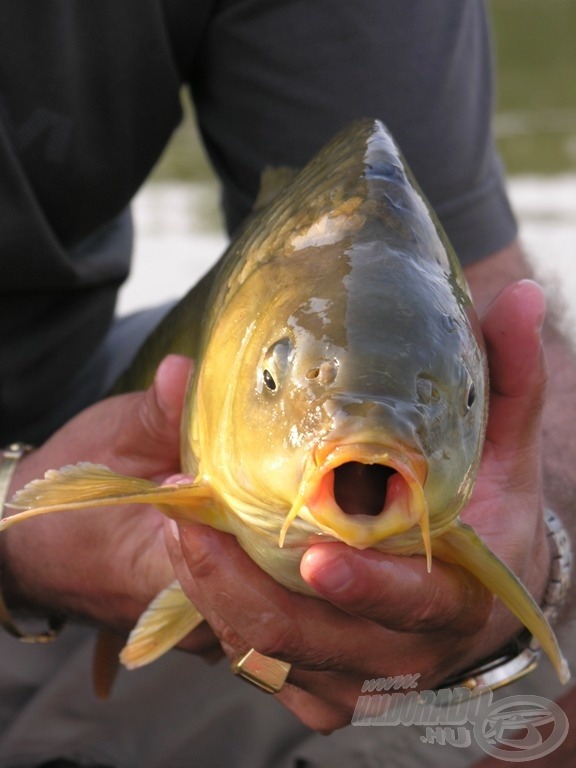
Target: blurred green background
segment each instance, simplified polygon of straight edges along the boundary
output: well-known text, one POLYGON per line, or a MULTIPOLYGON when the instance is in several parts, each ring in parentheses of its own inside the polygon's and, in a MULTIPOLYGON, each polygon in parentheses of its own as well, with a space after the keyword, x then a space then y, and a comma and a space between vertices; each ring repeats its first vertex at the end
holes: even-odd
MULTIPOLYGON (((576 171, 576 0, 488 0, 494 33, 497 74, 497 98, 494 128, 497 141, 509 174, 556 174, 576 171)), ((169 148, 155 170, 151 181, 185 179, 205 180, 211 178, 211 171, 204 157, 189 110, 185 120, 175 135, 169 148)))
POLYGON ((490 0, 489 5, 492 14, 497 70, 497 100, 494 126, 496 135, 509 174, 532 173, 549 174, 576 170, 576 0, 490 0))

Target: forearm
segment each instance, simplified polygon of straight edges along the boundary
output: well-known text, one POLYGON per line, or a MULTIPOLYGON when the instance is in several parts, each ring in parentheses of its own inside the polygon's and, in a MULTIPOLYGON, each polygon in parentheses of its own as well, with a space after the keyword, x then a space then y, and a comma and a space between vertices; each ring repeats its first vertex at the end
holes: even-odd
MULTIPOLYGON (((571 342, 562 331, 562 319, 551 300, 547 318, 544 326, 543 335, 548 372, 547 391, 543 415, 543 465, 544 503, 558 513, 570 535, 572 542, 576 541, 576 522, 574 516, 576 505, 576 422, 574 411, 574 393, 576 389, 576 358, 571 342)), ((533 277, 531 269, 517 241, 507 248, 468 267, 465 271, 478 310, 482 312, 500 290, 510 283, 519 280, 533 277)), ((574 589, 565 604, 561 618, 566 619, 574 602, 574 589)))

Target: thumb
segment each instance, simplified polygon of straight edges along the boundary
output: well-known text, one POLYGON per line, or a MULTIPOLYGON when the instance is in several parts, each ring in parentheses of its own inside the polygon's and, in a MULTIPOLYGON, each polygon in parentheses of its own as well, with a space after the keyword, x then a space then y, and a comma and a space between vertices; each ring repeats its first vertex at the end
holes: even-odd
POLYGON ((143 404, 142 419, 150 421, 149 428, 153 431, 159 427, 158 418, 164 424, 168 423, 179 428, 183 404, 192 367, 192 362, 189 358, 178 355, 169 355, 159 364, 153 383, 147 392, 147 396, 143 404))
POLYGON ((152 384, 145 393, 139 393, 128 401, 117 429, 119 433, 120 451, 128 460, 131 456, 138 461, 140 468, 142 460, 150 459, 157 467, 159 458, 168 471, 173 471, 178 462, 180 447, 180 426, 184 400, 193 362, 188 358, 177 355, 169 355, 160 364, 152 384))
POLYGON ((545 299, 542 289, 533 281, 523 280, 504 289, 487 309, 482 322, 482 328, 486 343, 490 373, 490 414, 486 438, 493 443, 504 447, 521 445, 533 432, 538 424, 543 404, 546 382, 546 370, 542 345, 541 332, 545 314, 545 299))

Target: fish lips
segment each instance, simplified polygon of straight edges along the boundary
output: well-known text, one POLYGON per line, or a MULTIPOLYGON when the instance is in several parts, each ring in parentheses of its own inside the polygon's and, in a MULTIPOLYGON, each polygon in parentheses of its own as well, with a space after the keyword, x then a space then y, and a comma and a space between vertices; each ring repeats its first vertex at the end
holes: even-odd
POLYGON ((298 516, 327 534, 355 548, 368 548, 417 526, 421 526, 425 552, 429 541, 428 506, 423 489, 427 474, 427 462, 421 455, 406 450, 369 443, 334 444, 322 443, 311 452, 298 496, 285 521, 281 532, 280 546, 292 521, 298 516))

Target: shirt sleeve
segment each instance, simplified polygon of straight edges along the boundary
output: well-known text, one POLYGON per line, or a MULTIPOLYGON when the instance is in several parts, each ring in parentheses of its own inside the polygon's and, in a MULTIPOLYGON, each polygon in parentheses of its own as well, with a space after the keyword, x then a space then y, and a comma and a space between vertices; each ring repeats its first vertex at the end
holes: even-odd
POLYGON ((16 439, 41 442, 66 418, 102 394, 102 373, 97 371, 91 380, 87 375, 94 352, 103 343, 113 318, 117 289, 128 273, 132 239, 128 203, 160 155, 180 117, 179 87, 181 82, 158 0, 124 0, 120 3, 23 2, 3 3, 0 30, 0 445, 16 439), (80 391, 79 376, 87 385, 80 391))
POLYGON ((445 0, 440 7, 425 0, 316 0, 313 4, 304 0, 223 0, 207 28, 203 45, 191 73, 192 89, 206 146, 222 182, 224 209, 229 230, 234 230, 250 210, 264 165, 302 165, 345 124, 360 117, 379 117, 391 130, 423 190, 436 211, 461 261, 466 263, 494 252, 514 239, 516 227, 506 195, 501 165, 495 150, 491 129, 492 105, 492 67, 489 28, 483 3, 478 0, 445 0))

